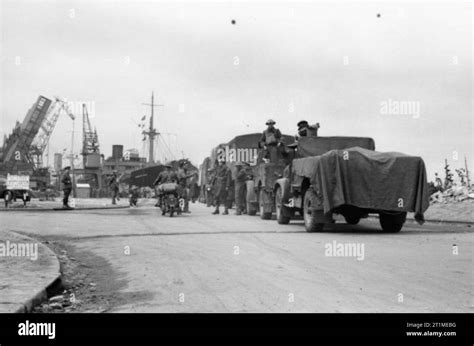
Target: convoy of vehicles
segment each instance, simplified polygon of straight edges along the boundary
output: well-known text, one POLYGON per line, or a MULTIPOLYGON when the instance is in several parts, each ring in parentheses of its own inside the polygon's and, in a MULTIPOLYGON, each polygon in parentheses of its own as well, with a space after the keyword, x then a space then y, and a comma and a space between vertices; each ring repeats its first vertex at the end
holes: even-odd
MULTIPOLYGON (((308 136, 300 137, 296 143, 292 136, 284 136, 285 148, 280 153, 276 162, 270 162, 262 157, 263 148, 259 148, 252 169, 252 178, 246 181, 246 202, 248 215, 259 214, 262 219, 271 219, 274 211, 278 224, 288 224, 293 218, 303 216, 305 227, 308 232, 322 231, 326 224, 334 223, 333 214, 342 215, 348 224, 354 225, 370 214, 378 214, 382 229, 387 232, 399 232, 403 227, 408 212, 414 212, 416 221, 423 223, 423 214, 429 206, 425 166, 422 158, 398 153, 383 153, 375 151, 375 144, 372 138, 362 137, 328 137, 308 136)), ((241 148, 245 146, 257 148, 260 134, 238 136, 226 144, 222 144, 214 149, 214 154, 220 147, 241 148)), ((212 169, 213 155, 205 160, 207 170, 212 169)), ((209 202, 211 188, 207 181, 206 194, 209 202)), ((233 179, 235 179, 235 164, 228 162, 233 172, 233 179)), ((202 172, 201 176, 206 176, 206 172, 202 172)))

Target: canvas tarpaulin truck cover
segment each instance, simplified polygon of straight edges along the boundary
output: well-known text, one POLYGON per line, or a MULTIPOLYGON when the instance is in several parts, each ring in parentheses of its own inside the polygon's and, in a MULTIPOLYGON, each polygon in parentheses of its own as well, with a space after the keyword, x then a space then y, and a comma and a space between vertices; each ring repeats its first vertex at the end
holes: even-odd
POLYGON ((375 144, 373 138, 363 137, 353 137, 334 136, 330 137, 301 137, 298 142, 296 157, 300 158, 304 157, 321 155, 331 150, 338 149, 342 149, 355 147, 359 147, 371 150, 375 150, 375 144))
POLYGON ((292 169, 293 173, 303 177, 307 177, 317 194, 322 200, 325 214, 337 207, 345 204, 362 208, 393 212, 407 211, 415 213, 415 219, 421 224, 424 220, 423 214, 429 206, 429 199, 426 172, 423 160, 419 157, 393 152, 382 153, 357 147, 340 150, 331 150, 322 155, 293 160, 292 169))

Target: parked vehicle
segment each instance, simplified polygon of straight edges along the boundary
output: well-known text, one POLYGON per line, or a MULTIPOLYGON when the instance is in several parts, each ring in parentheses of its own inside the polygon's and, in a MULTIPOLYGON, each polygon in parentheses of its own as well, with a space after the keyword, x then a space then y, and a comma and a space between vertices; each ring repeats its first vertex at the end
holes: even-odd
POLYGON ((297 212, 304 217, 305 228, 309 232, 321 232, 326 224, 334 222, 332 214, 341 214, 348 224, 357 224, 360 219, 374 213, 379 215, 381 227, 385 232, 399 232, 405 223, 407 212, 414 212, 416 220, 420 223, 424 222, 423 214, 429 206, 429 199, 425 167, 422 158, 393 152, 387 153, 376 152, 374 142, 371 138, 353 137, 301 137, 295 150, 295 158, 285 169, 284 176, 276 181, 274 188, 277 223, 288 224, 297 212))
POLYGON ((26 203, 30 201, 31 197, 29 186, 29 177, 27 176, 8 175, 8 177, 0 176, 0 196, 4 201, 6 207, 8 207, 10 203, 17 201, 19 199, 23 201, 24 206, 26 206, 26 203), (15 180, 15 178, 20 178, 21 182, 19 183, 15 181, 12 185, 12 180, 15 180), (8 180, 10 177, 10 181, 8 180))

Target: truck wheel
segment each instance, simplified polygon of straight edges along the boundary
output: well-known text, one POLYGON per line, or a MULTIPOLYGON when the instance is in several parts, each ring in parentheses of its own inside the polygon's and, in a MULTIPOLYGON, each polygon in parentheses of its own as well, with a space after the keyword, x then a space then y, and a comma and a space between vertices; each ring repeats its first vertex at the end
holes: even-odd
POLYGON ((266 220, 271 219, 272 213, 270 212, 265 212, 264 203, 265 196, 266 192, 262 189, 260 189, 259 194, 259 210, 261 219, 266 220))
POLYGON ((359 223, 360 219, 360 217, 354 216, 344 216, 346 223, 351 225, 355 225, 359 223))
POLYGON ((288 224, 290 221, 290 217, 283 215, 282 207, 283 208, 284 207, 282 201, 282 197, 283 193, 281 187, 278 187, 275 195, 276 219, 279 225, 280 224, 288 224))
POLYGON ((304 219, 305 227, 307 232, 319 232, 323 231, 324 225, 324 223, 318 223, 314 214, 311 210, 312 204, 313 199, 314 201, 314 194, 315 193, 310 190, 309 190, 305 193, 303 205, 304 204, 303 214, 304 212, 304 219))
POLYGON ((406 212, 402 212, 400 213, 394 214, 380 213, 379 216, 380 224, 382 228, 385 232, 394 233, 399 232, 402 228, 406 220, 407 213, 406 212))

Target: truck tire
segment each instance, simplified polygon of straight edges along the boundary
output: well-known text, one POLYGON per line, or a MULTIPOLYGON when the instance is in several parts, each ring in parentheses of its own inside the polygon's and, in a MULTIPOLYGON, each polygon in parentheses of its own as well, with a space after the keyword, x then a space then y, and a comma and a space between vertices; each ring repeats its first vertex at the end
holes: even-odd
POLYGON ((400 212, 402 213, 391 214, 385 213, 381 213, 380 212, 379 217, 380 224, 384 232, 395 233, 400 232, 406 220, 407 213, 406 212, 400 212))
POLYGON ((266 192, 262 189, 260 189, 259 192, 259 208, 260 218, 264 220, 268 220, 271 219, 272 215, 272 212, 265 212, 264 205, 264 201, 266 192))
POLYGON ((314 214, 311 210, 312 205, 312 201, 314 201, 315 193, 310 189, 306 191, 304 197, 303 208, 304 218, 305 228, 307 232, 319 232, 323 231, 324 227, 324 223, 318 223, 314 214))
POLYGON ((283 205, 282 198, 283 192, 281 187, 278 187, 276 192, 275 195, 275 199, 276 219, 279 225, 280 224, 288 224, 290 221, 290 217, 283 215, 283 210, 281 210, 285 207, 283 205))
POLYGON ((360 220, 360 217, 356 216, 346 216, 344 217, 347 224, 354 225, 358 224, 360 220))

